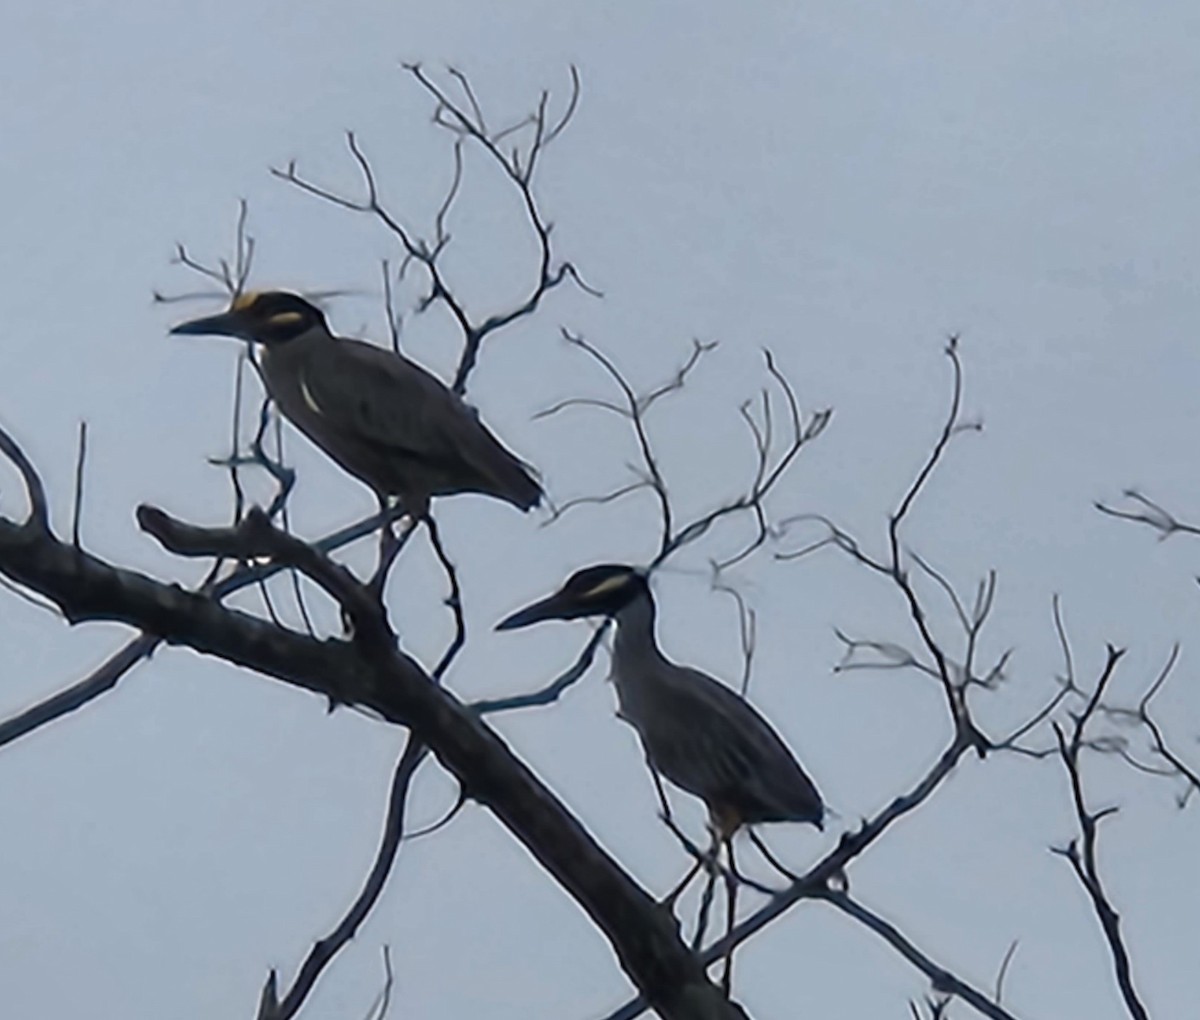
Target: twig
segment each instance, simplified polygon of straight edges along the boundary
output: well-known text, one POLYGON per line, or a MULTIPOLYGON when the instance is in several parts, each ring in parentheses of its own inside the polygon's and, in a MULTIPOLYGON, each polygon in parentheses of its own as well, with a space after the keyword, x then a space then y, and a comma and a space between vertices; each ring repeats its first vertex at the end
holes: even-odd
POLYGON ((1124 491, 1123 496, 1135 504, 1135 510, 1124 510, 1099 501, 1094 502, 1095 509, 1108 516, 1148 526, 1159 533, 1159 540, 1163 541, 1176 534, 1200 535, 1200 527, 1180 520, 1162 506, 1133 488, 1124 491))
POLYGON ((378 598, 346 568, 312 546, 273 526, 263 510, 253 506, 239 524, 231 528, 202 528, 179 521, 157 508, 142 504, 136 514, 139 525, 170 552, 189 557, 222 556, 249 561, 268 556, 305 574, 336 601, 353 622, 356 640, 363 640, 376 649, 393 650, 396 641, 384 608, 378 598))
POLYGON ((748 603, 742 592, 732 585, 721 580, 721 573, 717 564, 712 562, 713 577, 712 584, 713 590, 729 595, 734 601, 737 609, 739 628, 739 640, 742 659, 742 673, 739 689, 743 698, 747 695, 753 667, 753 662, 757 646, 757 613, 748 603))
POLYGON ((1001 1004, 1003 999, 1004 983, 1011 964, 1019 945, 1019 940, 1014 939, 1005 954, 1000 965, 997 975, 993 997, 996 1004, 1001 1004))
POLYGON ((1158 676, 1139 702, 1137 709, 1138 718, 1146 727, 1151 735, 1156 753, 1170 764, 1178 775, 1182 776, 1188 783, 1187 790, 1180 799, 1180 806, 1186 804, 1187 797, 1193 792, 1200 792, 1200 772, 1192 768, 1170 749, 1166 742, 1161 728, 1149 711, 1150 703, 1162 688, 1177 662, 1181 646, 1176 644, 1158 676))
POLYGON ((533 192, 534 168, 542 151, 562 133, 576 110, 580 85, 577 70, 571 68, 572 92, 565 112, 552 127, 546 121, 547 97, 544 92, 534 115, 501 132, 489 132, 482 110, 465 74, 453 68, 448 72, 466 98, 461 104, 427 76, 419 65, 405 65, 405 69, 436 104, 433 123, 454 133, 454 171, 449 188, 435 215, 432 242, 424 240, 404 226, 382 201, 376 171, 353 132, 347 132, 347 145, 360 176, 365 197, 354 199, 302 176, 294 159, 283 168, 272 168, 271 174, 306 193, 338 207, 375 218, 398 242, 404 254, 400 273, 411 263, 422 267, 427 279, 427 289, 416 305, 419 313, 438 303, 447 310, 462 336, 462 348, 451 387, 457 394, 464 393, 485 339, 491 334, 533 313, 546 295, 569 279, 587 293, 599 294, 583 282, 572 263, 564 261, 555 264, 551 242, 551 225, 544 219, 533 192), (518 192, 539 249, 535 279, 525 298, 503 311, 477 321, 468 313, 466 303, 452 291, 443 274, 439 261, 451 239, 446 223, 461 188, 463 169, 462 147, 468 141, 479 146, 504 172, 518 192), (504 135, 527 124, 536 130, 525 156, 506 154, 499 144, 504 135))
MULTIPOLYGON (((125 673, 156 650, 162 642, 160 636, 143 634, 132 639, 81 680, 0 723, 0 748, 39 729, 49 723, 84 706, 115 687, 125 673)), ((286 569, 282 565, 273 563, 246 565, 220 582, 212 578, 199 588, 202 593, 219 600, 286 569)), ((369 535, 399 511, 393 511, 388 514, 375 514, 331 533, 311 544, 317 551, 328 553, 369 535)), ((0 432, 0 445, 4 436, 0 432)))
POLYGON ((983 992, 936 963, 916 946, 894 925, 849 895, 847 891, 827 889, 815 894, 814 898, 824 901, 877 934, 910 963, 929 978, 935 991, 960 998, 988 1020, 1016 1020, 1015 1016, 998 1002, 991 999, 983 992))
POLYGON ((402 315, 395 309, 394 296, 389 262, 386 258, 381 261, 381 271, 384 295, 384 307, 391 347, 394 353, 402 356, 401 336, 402 315))
POLYGON ((6 430, 0 427, 0 452, 10 460, 21 476, 25 486, 30 507, 30 513, 25 523, 43 532, 50 532, 48 503, 44 485, 37 471, 21 447, 6 430))
POLYGON ((1075 681, 1074 657, 1062 614, 1061 598, 1055 593, 1052 602, 1052 612, 1055 631, 1063 658, 1064 666, 1063 674, 1055 678, 1059 686, 1055 694, 1036 712, 1028 719, 1005 737, 993 741, 993 748, 1021 752, 1017 742, 1047 719, 1067 697, 1081 693, 1075 681))
MULTIPOLYGON (((708 946, 701 955, 702 962, 708 967, 801 902, 817 896, 843 875, 847 865, 880 839, 897 821, 918 809, 938 790, 973 744, 968 734, 958 731, 951 743, 929 770, 910 791, 895 798, 872 817, 863 821, 857 830, 843 834, 837 845, 813 865, 794 883, 774 896, 769 902, 735 925, 729 935, 708 946)), ((650 1008, 644 998, 638 997, 607 1016, 604 1020, 631 1020, 650 1008)))
POLYGON ((447 579, 450 591, 443 603, 451 610, 455 628, 453 637, 431 673, 432 678, 436 681, 443 679, 446 672, 465 644, 467 631, 461 588, 456 568, 446 552, 441 539, 440 531, 431 513, 424 517, 431 545, 447 579))
POLYGON ((551 522, 577 506, 609 503, 645 488, 653 493, 658 519, 659 547, 648 569, 657 569, 680 550, 704 537, 716 523, 732 515, 749 513, 755 523, 755 535, 739 551, 714 564, 719 572, 745 559, 765 542, 769 534, 764 502, 803 447, 822 432, 831 418, 830 410, 817 412, 805 424, 793 389, 777 367, 770 351, 764 352, 768 374, 784 395, 792 437, 782 451, 775 450, 773 418, 769 395, 764 391, 762 407, 763 423, 757 422, 743 404, 742 415, 755 439, 756 463, 752 477, 743 494, 682 524, 677 524, 670 488, 652 442, 648 425, 648 411, 666 396, 679 392, 705 355, 716 348, 716 344, 694 341, 691 352, 669 380, 640 394, 610 356, 583 337, 562 328, 563 339, 587 355, 618 391, 618 401, 577 396, 560 401, 539 413, 538 417, 548 417, 573 407, 595 408, 618 415, 631 426, 638 453, 638 465, 633 468, 637 480, 601 494, 578 497, 552 510, 551 522))
POLYGON ((373 1003, 367 1014, 367 1020, 385 1020, 390 1008, 394 977, 389 946, 385 944, 382 948, 382 955, 385 975, 384 984, 373 1003))
POLYGON ((527 694, 480 700, 470 703, 470 707, 481 715, 490 714, 552 704, 568 689, 584 676, 594 660, 597 651, 612 622, 606 619, 593 633, 573 663, 551 682, 538 690, 527 694))
POLYGON ((1088 896, 1107 943, 1120 993, 1129 1015, 1135 1020, 1148 1020, 1149 1015, 1134 987, 1130 957, 1120 929, 1120 917, 1103 887, 1097 857, 1098 826, 1101 821, 1116 812, 1115 806, 1093 812, 1087 808, 1079 759, 1084 744, 1086 727, 1096 712, 1105 691, 1126 651, 1109 644, 1105 664, 1094 690, 1082 712, 1075 719, 1069 738, 1059 724, 1053 724, 1061 760, 1068 775, 1080 836, 1064 847, 1056 847, 1051 850, 1066 859, 1088 896))
MULTIPOLYGON (((257 1020, 289 1020, 296 1015, 312 991, 318 979, 341 949, 352 939, 375 905, 391 872, 403 836, 405 805, 415 772, 428 753, 428 748, 411 733, 393 775, 383 834, 375 860, 358 895, 331 933, 315 943, 301 966, 293 983, 280 1000, 276 998, 277 973, 271 970, 260 998, 257 1020)), ((388 976, 383 1000, 385 1004, 391 985, 390 961, 386 963, 388 976)), ((378 1015, 383 1017, 387 1005, 378 1015)))
POLYGON ((87 449, 87 421, 81 421, 79 425, 77 451, 74 480, 74 493, 72 517, 72 544, 77 548, 81 548, 81 527, 84 492, 84 483, 87 449))

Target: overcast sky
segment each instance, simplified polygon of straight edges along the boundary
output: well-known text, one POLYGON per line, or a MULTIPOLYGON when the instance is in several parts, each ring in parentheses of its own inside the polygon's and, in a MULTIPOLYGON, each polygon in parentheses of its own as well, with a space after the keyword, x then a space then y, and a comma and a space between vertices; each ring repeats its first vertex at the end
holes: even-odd
MULTIPOLYGON (((962 333, 967 412, 985 431, 960 437, 915 514, 908 541, 967 591, 993 566, 1001 579, 986 655, 1015 647, 1010 684, 979 706, 982 726, 996 733, 1049 695, 1059 663, 1049 606, 1061 594, 1081 678, 1095 677, 1106 641, 1130 646, 1114 695, 1135 700, 1178 639, 1183 658, 1160 706, 1178 746, 1193 754, 1200 713, 1195 677, 1198 549, 1099 516, 1090 505, 1133 484, 1200 518, 1195 439, 1198 381, 1200 14, 1193 4, 1039 3, 487 3, 79 2, 9 6, 0 19, 0 187, 5 355, 0 415, 45 473, 60 527, 67 528, 77 423, 91 426, 84 541, 98 555, 192 583, 201 565, 172 561, 136 530, 132 509, 143 500, 207 524, 229 519, 229 481, 205 459, 226 452, 236 343, 165 337, 171 322, 216 309, 217 300, 162 308, 151 293, 194 290, 198 281, 168 264, 176 241, 208 259, 228 254, 238 198, 247 198, 258 251, 254 285, 357 291, 327 306, 338 330, 383 339, 378 259, 394 253, 378 226, 300 195, 266 173, 291 159, 332 186, 355 188, 342 132, 355 129, 404 222, 426 231, 452 168, 447 138, 429 125, 430 104, 398 67, 401 60, 464 68, 497 118, 524 113, 544 86, 565 97, 572 63, 585 84, 576 122, 545 160, 540 193, 558 246, 605 298, 564 291, 487 348, 470 392, 489 424, 541 470, 559 501, 619 484, 636 448, 618 423, 581 412, 535 421, 534 413, 571 394, 604 392, 592 366, 558 339, 560 325, 586 334, 643 386, 667 379, 695 338, 721 341, 686 395, 664 410, 654 434, 684 514, 736 492, 751 464, 737 405, 763 383, 760 347, 770 346, 808 408, 835 407, 833 425, 803 457, 770 507, 775 515, 826 512, 880 550, 887 515, 935 437, 949 395, 944 335, 962 333)), ((354 895, 372 858, 400 731, 182 650, 165 650, 86 710, 0 752, 0 990, 6 1016, 248 1017, 270 966, 286 977, 354 895)), ((938 797, 854 865, 853 889, 939 961, 988 988, 1010 942, 1020 939, 1006 998, 1022 1018, 1122 1017, 1098 930, 1065 863, 1046 851, 1074 834, 1065 781, 1053 762, 968 761, 938 797)), ((445 833, 406 847, 375 915, 321 984, 305 1016, 361 1017, 381 982, 380 946, 391 945, 402 1017, 600 1017, 629 994, 606 945, 574 905, 488 815, 469 806, 445 833)), ((857 636, 912 642, 903 604, 877 579, 829 552, 785 565, 763 554, 735 573, 761 617, 751 697, 778 726, 841 817, 826 833, 776 826, 770 842, 797 869, 917 779, 949 739, 944 709, 930 683, 898 671, 837 673, 835 626, 857 636)), ((491 623, 595 559, 645 560, 654 550, 654 503, 647 498, 569 516, 549 529, 498 504, 466 497, 441 504, 445 538, 462 571, 473 639, 448 681, 464 698, 531 690, 568 663, 588 633, 580 624, 492 635, 491 623)), ((1136 979, 1156 1017, 1184 1017, 1195 1009, 1197 812, 1174 809, 1175 788, 1090 759, 1095 802, 1123 807, 1105 826, 1102 862, 1134 948, 1136 979)), ((640 881, 663 893, 688 863, 656 818, 654 793, 599 667, 557 707, 495 720, 505 737, 640 881)), ((795 910, 740 951, 737 992, 757 1017, 898 1017, 926 983, 869 932, 810 904, 795 910)), ((473 159, 448 268, 466 303, 480 314, 503 307, 528 286, 531 250, 513 195, 473 159)), ((117 626, 70 628, 10 596, 0 614, 4 716, 77 679, 129 636, 117 626)), ((741 668, 733 604, 708 590, 704 564, 736 538, 729 532, 691 551, 656 582, 667 652, 732 680, 741 668)), ((294 438, 296 529, 314 537, 371 509, 371 495, 294 438)), ((390 595, 409 649, 431 662, 450 631, 427 554, 413 551, 390 595)), ((456 358, 445 323, 431 314, 407 331, 409 353, 443 373, 456 358)), ((453 786, 429 764, 417 784, 412 817, 429 821, 453 802, 453 786)), ((698 836, 702 815, 681 796, 680 812, 698 836)), ((3 512, 21 509, 4 474, 3 512)))

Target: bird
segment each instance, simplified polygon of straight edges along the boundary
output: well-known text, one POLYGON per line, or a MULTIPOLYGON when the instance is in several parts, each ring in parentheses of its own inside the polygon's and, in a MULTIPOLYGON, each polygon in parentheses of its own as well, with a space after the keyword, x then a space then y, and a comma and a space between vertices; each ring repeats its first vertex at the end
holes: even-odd
MULTIPOLYGON (((617 626, 612 652, 612 677, 619 704, 618 715, 636 730, 657 785, 657 774, 705 802, 714 838, 713 854, 724 844, 732 864, 732 836, 741 828, 769 822, 801 822, 823 829, 825 809, 820 793, 777 732, 750 703, 721 682, 703 672, 671 661, 660 649, 655 635, 656 608, 646 571, 626 565, 601 564, 576 571, 557 592, 510 615, 495 626, 499 630, 512 630, 550 619, 611 618, 617 626)), ((770 862, 786 874, 760 842, 754 841, 770 862)), ((670 815, 659 785, 665 815, 670 815)), ((683 890, 681 885, 668 899, 672 900, 683 890)))
POLYGON ((264 387, 283 415, 342 468, 372 488, 383 504, 393 495, 414 520, 427 518, 431 497, 474 492, 497 498, 526 512, 539 504, 543 492, 527 466, 508 450, 480 420, 477 412, 433 374, 407 358, 367 342, 333 335, 322 310, 297 293, 276 290, 248 292, 237 296, 225 312, 177 324, 169 331, 176 335, 220 335, 240 338, 261 347, 260 366, 264 387))

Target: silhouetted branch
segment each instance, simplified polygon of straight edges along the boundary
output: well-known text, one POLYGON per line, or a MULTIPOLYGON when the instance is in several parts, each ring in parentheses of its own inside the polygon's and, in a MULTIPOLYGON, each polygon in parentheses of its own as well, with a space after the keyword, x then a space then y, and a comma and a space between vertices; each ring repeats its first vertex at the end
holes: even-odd
POLYGON ((1019 945, 1019 941, 1014 939, 1005 954, 998 969, 993 998, 997 1004, 1001 1004, 1003 1000, 1004 982, 1019 945))
POLYGON ((935 667, 921 661, 906 647, 897 643, 879 640, 853 638, 839 628, 834 628, 835 637, 845 648, 842 658, 833 666, 833 673, 838 673, 865 670, 914 669, 928 676, 936 678, 938 674, 935 667))
MULTIPOLYGON (((255 250, 255 240, 248 232, 248 204, 244 199, 239 201, 234 240, 234 255, 232 261, 223 257, 214 265, 193 257, 183 243, 177 243, 172 263, 184 267, 219 286, 221 290, 217 294, 233 299, 243 294, 253 265, 255 250)), ((215 296, 213 292, 191 292, 169 295, 154 291, 153 298, 156 303, 170 304, 215 296)))
POLYGON ((739 551, 716 563, 717 570, 724 570, 742 561, 764 544, 770 534, 765 509, 765 501, 805 446, 822 434, 832 417, 832 409, 819 410, 804 421, 793 387, 777 368, 771 351, 763 351, 769 374, 783 394, 788 411, 790 437, 782 450, 774 450, 773 433, 774 427, 769 414, 769 391, 763 390, 763 419, 761 426, 745 413, 744 419, 753 424, 757 461, 754 478, 743 494, 693 519, 665 538, 651 566, 658 566, 679 550, 704 536, 714 525, 728 517, 749 511, 755 523, 755 535, 739 551))
MULTIPOLYGON (((352 940, 361 924, 366 920, 382 892, 391 871, 403 836, 404 816, 408 792, 417 769, 428 753, 428 749, 411 733, 393 775, 382 838, 375 860, 360 892, 340 921, 329 935, 315 943, 300 968, 292 985, 280 999, 276 997, 277 973, 271 970, 260 998, 257 1020, 289 1020, 296 1015, 312 991, 321 974, 342 948, 352 940)), ((390 988, 390 965, 388 984, 390 988)))
POLYGON ((657 506, 659 547, 648 569, 656 569, 683 548, 704 537, 717 522, 734 515, 749 513, 755 524, 755 536, 736 553, 713 564, 718 573, 746 558, 766 541, 769 532, 764 503, 804 445, 821 434, 831 418, 831 411, 818 411, 805 423, 792 387, 776 366, 771 351, 764 352, 768 374, 782 393, 787 410, 790 438, 781 450, 775 440, 775 426, 769 391, 763 389, 758 419, 747 403, 739 411, 751 432, 755 450, 755 466, 752 478, 742 495, 679 525, 668 482, 653 445, 648 426, 648 412, 665 397, 683 390, 691 373, 717 344, 694 341, 692 350, 668 381, 640 394, 612 359, 587 339, 563 328, 562 337, 596 363, 619 393, 619 401, 585 397, 563 399, 537 415, 545 418, 574 407, 593 408, 617 415, 631 425, 638 453, 636 480, 599 495, 588 495, 570 500, 553 511, 552 521, 576 506, 611 502, 642 489, 650 489, 657 506))
POLYGON ((551 682, 538 690, 527 694, 480 700, 471 703, 470 707, 481 715, 552 704, 568 689, 584 676, 594 660, 597 651, 612 623, 606 619, 593 633, 573 663, 551 682))
POLYGON ((427 514, 424 519, 429 535, 431 545, 447 579, 450 591, 443 603, 450 609, 454 622, 454 634, 450 642, 430 674, 435 681, 440 681, 465 644, 467 633, 461 589, 457 572, 443 545, 440 533, 432 514, 427 514))
MULTIPOLYGON (((980 633, 992 610, 996 581, 993 571, 980 586, 970 612, 947 579, 919 557, 905 557, 901 545, 901 531, 918 499, 941 462, 954 436, 967 429, 979 430, 980 424, 962 422, 963 370, 956 335, 949 336, 944 352, 952 367, 950 403, 941 428, 930 452, 889 516, 886 531, 887 555, 878 559, 863 550, 858 540, 823 514, 803 513, 785 519, 779 528, 781 536, 797 523, 816 522, 826 530, 826 537, 795 552, 777 554, 780 559, 794 559, 830 544, 873 572, 888 578, 899 592, 920 642, 932 661, 932 670, 911 652, 901 646, 880 642, 851 641, 843 636, 851 653, 857 648, 898 650, 898 654, 887 654, 881 664, 888 668, 912 666, 933 675, 941 686, 955 729, 968 737, 981 757, 990 749, 990 743, 974 723, 965 694, 972 685, 994 687, 1002 677, 1010 652, 1003 653, 983 678, 974 677, 971 669, 980 633), (927 607, 914 586, 905 560, 911 558, 947 595, 963 629, 965 646, 961 664, 956 663, 932 629, 927 607)), ((841 668, 855 668, 858 664, 844 661, 841 668)))
POLYGON ((412 263, 421 267, 427 276, 427 289, 415 307, 419 313, 438 303, 446 309, 462 334, 463 346, 451 385, 455 393, 464 393, 484 340, 492 333, 533 313, 547 294, 569 279, 589 294, 599 294, 583 282, 571 262, 555 262, 551 240, 552 225, 545 220, 534 193, 534 168, 542 151, 563 132, 577 108, 580 85, 577 70, 571 69, 572 92, 564 113, 551 124, 548 118, 548 95, 544 92, 534 113, 500 132, 488 131, 480 105, 464 73, 452 68, 448 72, 465 95, 461 103, 430 78, 419 65, 405 65, 405 69, 435 101, 434 123, 454 133, 453 170, 450 184, 435 214, 432 240, 426 241, 404 226, 382 201, 376 171, 353 132, 347 132, 347 146, 360 175, 364 196, 356 199, 302 176, 294 159, 282 168, 272 168, 270 173, 306 193, 338 207, 375 218, 398 242, 403 253, 400 274, 412 263), (452 241, 446 222, 460 193, 463 176, 463 145, 474 143, 504 172, 519 194, 539 249, 535 279, 526 296, 505 310, 477 320, 468 312, 466 303, 452 291, 441 270, 439 259, 452 241), (501 140, 528 125, 533 133, 523 152, 518 147, 510 155, 500 147, 501 140))
POLYGON ((742 673, 739 687, 742 697, 747 696, 757 644, 757 614, 753 607, 749 605, 743 593, 731 584, 722 580, 719 566, 713 562, 713 589, 730 596, 735 603, 738 612, 739 630, 739 641, 742 658, 742 673))
POLYGON ((1126 489, 1122 495, 1134 504, 1134 508, 1126 510, 1098 501, 1093 504, 1097 510, 1109 516, 1145 525, 1158 532, 1160 541, 1177 534, 1200 535, 1200 526, 1181 521, 1159 504, 1145 496, 1136 489, 1126 489))
MULTIPOLYGON (((997 1001, 938 964, 922 951, 894 925, 850 896, 848 892, 842 890, 826 889, 814 897, 827 903, 871 930, 890 945, 911 964, 929 978, 935 992, 959 998, 989 1020, 1016 1020, 1015 1016, 997 1001)), ((944 1013, 946 1006, 943 1002, 940 1007, 944 1013)))
POLYGON ((86 461, 87 455, 87 421, 81 421, 78 432, 77 453, 75 469, 72 514, 72 544, 77 548, 81 547, 81 533, 84 493, 86 461))
POLYGON ((1040 752, 1021 747, 1018 742, 1052 715, 1055 711, 1068 697, 1082 693, 1076 683, 1073 653, 1062 615, 1061 598, 1055 593, 1052 602, 1052 612, 1055 631, 1063 658, 1064 672, 1054 678, 1058 687, 1054 695, 1038 710, 1006 736, 993 741, 993 749, 1008 750, 1034 757, 1041 756, 1040 752))
POLYGON ((543 527, 553 523, 570 511, 580 506, 589 505, 606 505, 617 501, 625 496, 646 488, 652 487, 653 483, 647 479, 641 479, 600 495, 576 497, 557 504, 547 501, 550 513, 546 520, 541 523, 543 527))
POLYGON ((253 506, 236 526, 227 528, 204 528, 182 522, 157 508, 142 504, 136 514, 139 525, 170 552, 189 557, 223 556, 248 563, 266 556, 283 566, 295 568, 312 580, 337 602, 354 624, 354 639, 364 641, 377 649, 392 650, 396 640, 382 604, 369 588, 347 569, 313 546, 273 526, 263 510, 253 506))
POLYGON ((48 504, 44 485, 39 474, 20 446, 6 430, 0 428, 0 452, 10 460, 20 475, 25 486, 30 511, 25 523, 26 527, 34 528, 44 532, 49 532, 50 526, 48 504))
MULTIPOLYGON (((921 807, 941 786, 973 744, 969 734, 959 732, 933 765, 911 790, 895 798, 872 817, 864 820, 857 830, 844 833, 837 844, 787 888, 779 892, 767 903, 735 925, 729 934, 708 946, 700 955, 706 967, 723 958, 728 953, 804 900, 824 895, 824 891, 843 881, 846 867, 875 843, 898 821, 921 807)), ((607 1016, 604 1020, 631 1020, 650 1008, 644 998, 636 998, 607 1016)))
POLYGON ((1093 812, 1087 807, 1079 759, 1081 751, 1085 745, 1085 731, 1098 708, 1125 650, 1108 645, 1106 661, 1099 679, 1085 707, 1075 718, 1069 737, 1058 723, 1053 723, 1060 758, 1068 775, 1080 836, 1064 847, 1054 847, 1053 851, 1066 859, 1086 892, 1107 943, 1119 989, 1129 1015, 1136 1020, 1148 1020, 1149 1016, 1133 985, 1131 963, 1120 927, 1120 918, 1102 883, 1097 858, 1098 827, 1100 822, 1117 811, 1116 806, 1093 812))
POLYGON ((1150 703, 1162 688, 1178 659, 1179 646, 1175 645, 1165 665, 1156 679, 1140 701, 1137 707, 1137 716, 1150 733, 1155 752, 1172 766, 1173 770, 1187 782, 1185 792, 1179 798, 1180 807, 1184 806, 1191 795, 1200 791, 1200 773, 1171 750, 1158 723, 1150 714, 1150 703))
MULTIPOLYGON (((0 518, 0 573, 50 598, 69 621, 107 620, 121 622, 181 645, 341 702, 359 704, 390 723, 407 727, 426 743, 472 798, 487 807, 580 905, 608 939, 624 970, 666 1020, 693 1020, 700 1016, 729 1020, 746 1016, 707 979, 697 959, 679 938, 672 921, 575 820, 572 815, 474 712, 433 681, 414 660, 398 650, 384 657, 356 642, 314 639, 219 605, 213 598, 156 581, 139 572, 122 569, 55 539, 46 531, 0 518)), ((213 535, 174 531, 156 518, 150 526, 193 549, 222 545, 213 535)), ((301 560, 300 565, 336 588, 336 575, 301 560)), ((277 532, 268 538, 285 552, 290 537, 277 532)))
POLYGON ((394 975, 391 960, 389 947, 385 944, 382 949, 385 977, 383 987, 378 994, 367 1014, 366 1020, 385 1020, 390 1008, 392 990, 394 983, 394 975))
MULTIPOLYGON (((152 654, 161 644, 161 638, 148 634, 143 634, 128 642, 83 679, 0 723, 0 748, 85 705, 114 688, 123 676, 135 665, 152 654)), ((250 564, 240 568, 222 581, 211 579, 200 587, 199 593, 220 599, 266 579, 284 569, 281 564, 250 564)), ((369 516, 331 533, 311 544, 314 549, 327 553, 370 535, 386 521, 401 515, 399 510, 369 516)), ((0 432, 0 445, 4 436, 0 432)))

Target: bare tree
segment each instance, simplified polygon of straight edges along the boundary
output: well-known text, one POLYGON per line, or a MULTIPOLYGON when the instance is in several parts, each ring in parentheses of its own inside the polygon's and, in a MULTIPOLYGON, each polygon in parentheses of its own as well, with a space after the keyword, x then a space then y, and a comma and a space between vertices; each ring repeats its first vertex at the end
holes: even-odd
MULTIPOLYGON (((964 369, 959 338, 948 338, 949 406, 925 458, 871 542, 858 537, 818 508, 784 506, 785 480, 831 423, 831 410, 806 410, 776 351, 763 351, 763 388, 727 415, 751 443, 743 477, 712 480, 709 505, 685 506, 655 442, 658 409, 684 396, 716 345, 695 341, 661 382, 642 385, 599 343, 565 327, 560 335, 607 390, 604 396, 574 396, 541 409, 540 417, 593 414, 627 431, 632 456, 607 487, 574 495, 551 507, 548 525, 580 509, 639 499, 655 542, 647 570, 660 570, 686 550, 706 556, 713 590, 737 610, 744 694, 754 665, 758 618, 733 569, 756 557, 767 570, 831 549, 887 588, 910 627, 907 638, 883 637, 850 620, 837 633, 845 651, 839 670, 906 670, 922 676, 938 690, 946 732, 923 776, 842 833, 835 845, 781 888, 753 883, 766 901, 739 918, 729 904, 723 934, 708 937, 712 882, 695 919, 679 919, 632 878, 488 725, 488 716, 555 703, 600 658, 609 626, 596 627, 567 670, 531 682, 525 693, 466 704, 440 683, 468 641, 462 586, 433 517, 427 536, 445 576, 452 637, 438 657, 427 665, 401 650, 385 592, 415 534, 411 523, 395 534, 390 507, 314 541, 293 534, 288 511, 296 474, 285 456, 278 418, 265 398, 247 415, 250 354, 238 363, 229 454, 220 461, 232 481, 231 520, 225 527, 201 527, 150 505, 137 508, 140 529, 173 555, 212 562, 205 580, 191 592, 88 553, 79 540, 86 472, 86 432, 81 430, 70 541, 56 535, 50 521, 51 499, 32 460, 9 434, 0 430, 0 450, 23 479, 28 512, 0 517, 0 574, 19 593, 47 600, 71 623, 113 619, 138 632, 119 652, 50 698, 0 723, 0 748, 93 702, 163 643, 188 647, 343 704, 367 709, 408 735, 393 774, 381 843, 362 887, 336 926, 314 944, 289 980, 269 972, 257 1006, 259 1020, 283 1020, 298 1015, 320 978, 370 914, 410 833, 405 813, 420 766, 431 761, 455 779, 465 801, 483 804, 581 907, 608 943, 636 993, 609 1020, 655 1011, 664 1018, 711 1019, 747 1016, 709 969, 802 903, 821 904, 881 939, 928 981, 931 994, 908 1005, 912 1016, 947 1017, 961 1005, 994 1020, 1014 1020, 1004 989, 1018 943, 1013 941, 988 988, 955 971, 947 947, 921 947, 901 923, 851 890, 855 867, 902 821, 933 800, 969 755, 985 762, 1018 755, 1059 767, 1067 787, 1063 816, 1076 834, 1053 845, 1084 891, 1129 1016, 1149 1017, 1136 975, 1136 960, 1105 878, 1098 850, 1102 823, 1116 809, 1092 807, 1085 772, 1090 755, 1115 756, 1142 772, 1177 784, 1181 807, 1200 786, 1196 768, 1177 750, 1150 707, 1175 666, 1175 652, 1134 705, 1120 705, 1108 696, 1124 652, 1110 645, 1095 680, 1080 679, 1059 602, 1048 615, 1062 648, 1063 670, 1045 681, 1045 699, 1017 725, 1002 729, 989 720, 989 700, 1009 678, 1011 647, 985 660, 982 642, 998 598, 999 573, 991 570, 966 593, 933 564, 935 555, 908 547, 908 527, 953 444, 981 426, 964 416, 964 369), (379 533, 378 560, 370 576, 360 577, 334 555, 349 542, 379 533), (244 481, 246 472, 261 472, 273 489, 265 508, 250 504, 244 481), (260 614, 229 608, 228 596, 253 587, 262 596, 260 614), (315 620, 333 606, 345 625, 340 633, 322 636, 315 620), (286 598, 295 606, 292 621, 276 608, 286 598)), ((380 173, 354 133, 345 139, 358 187, 348 192, 309 178, 295 161, 271 172, 286 185, 380 225, 397 254, 381 266, 390 343, 398 352, 410 316, 441 312, 456 330, 460 347, 450 386, 464 395, 490 337, 538 313, 548 295, 564 286, 595 294, 572 263, 560 257, 535 187, 545 151, 562 137, 577 109, 581 83, 575 71, 561 103, 545 92, 526 116, 495 123, 464 74, 454 69, 439 78, 414 65, 406 73, 433 105, 433 125, 449 137, 451 178, 425 235, 383 200, 380 173), (536 250, 527 288, 505 308, 479 313, 471 296, 449 282, 444 259, 455 243, 448 224, 463 183, 468 149, 483 155, 517 194, 536 250)), ((175 260, 228 298, 243 294, 252 277, 255 245, 241 206, 232 256, 210 264, 180 245, 175 260)), ((1133 491, 1131 509, 1099 508, 1170 534, 1200 532, 1133 491)), ((686 852, 699 855, 663 795, 664 817, 686 852)), ((371 1015, 384 1017, 392 997, 391 960, 385 953, 385 985, 371 1015)))

